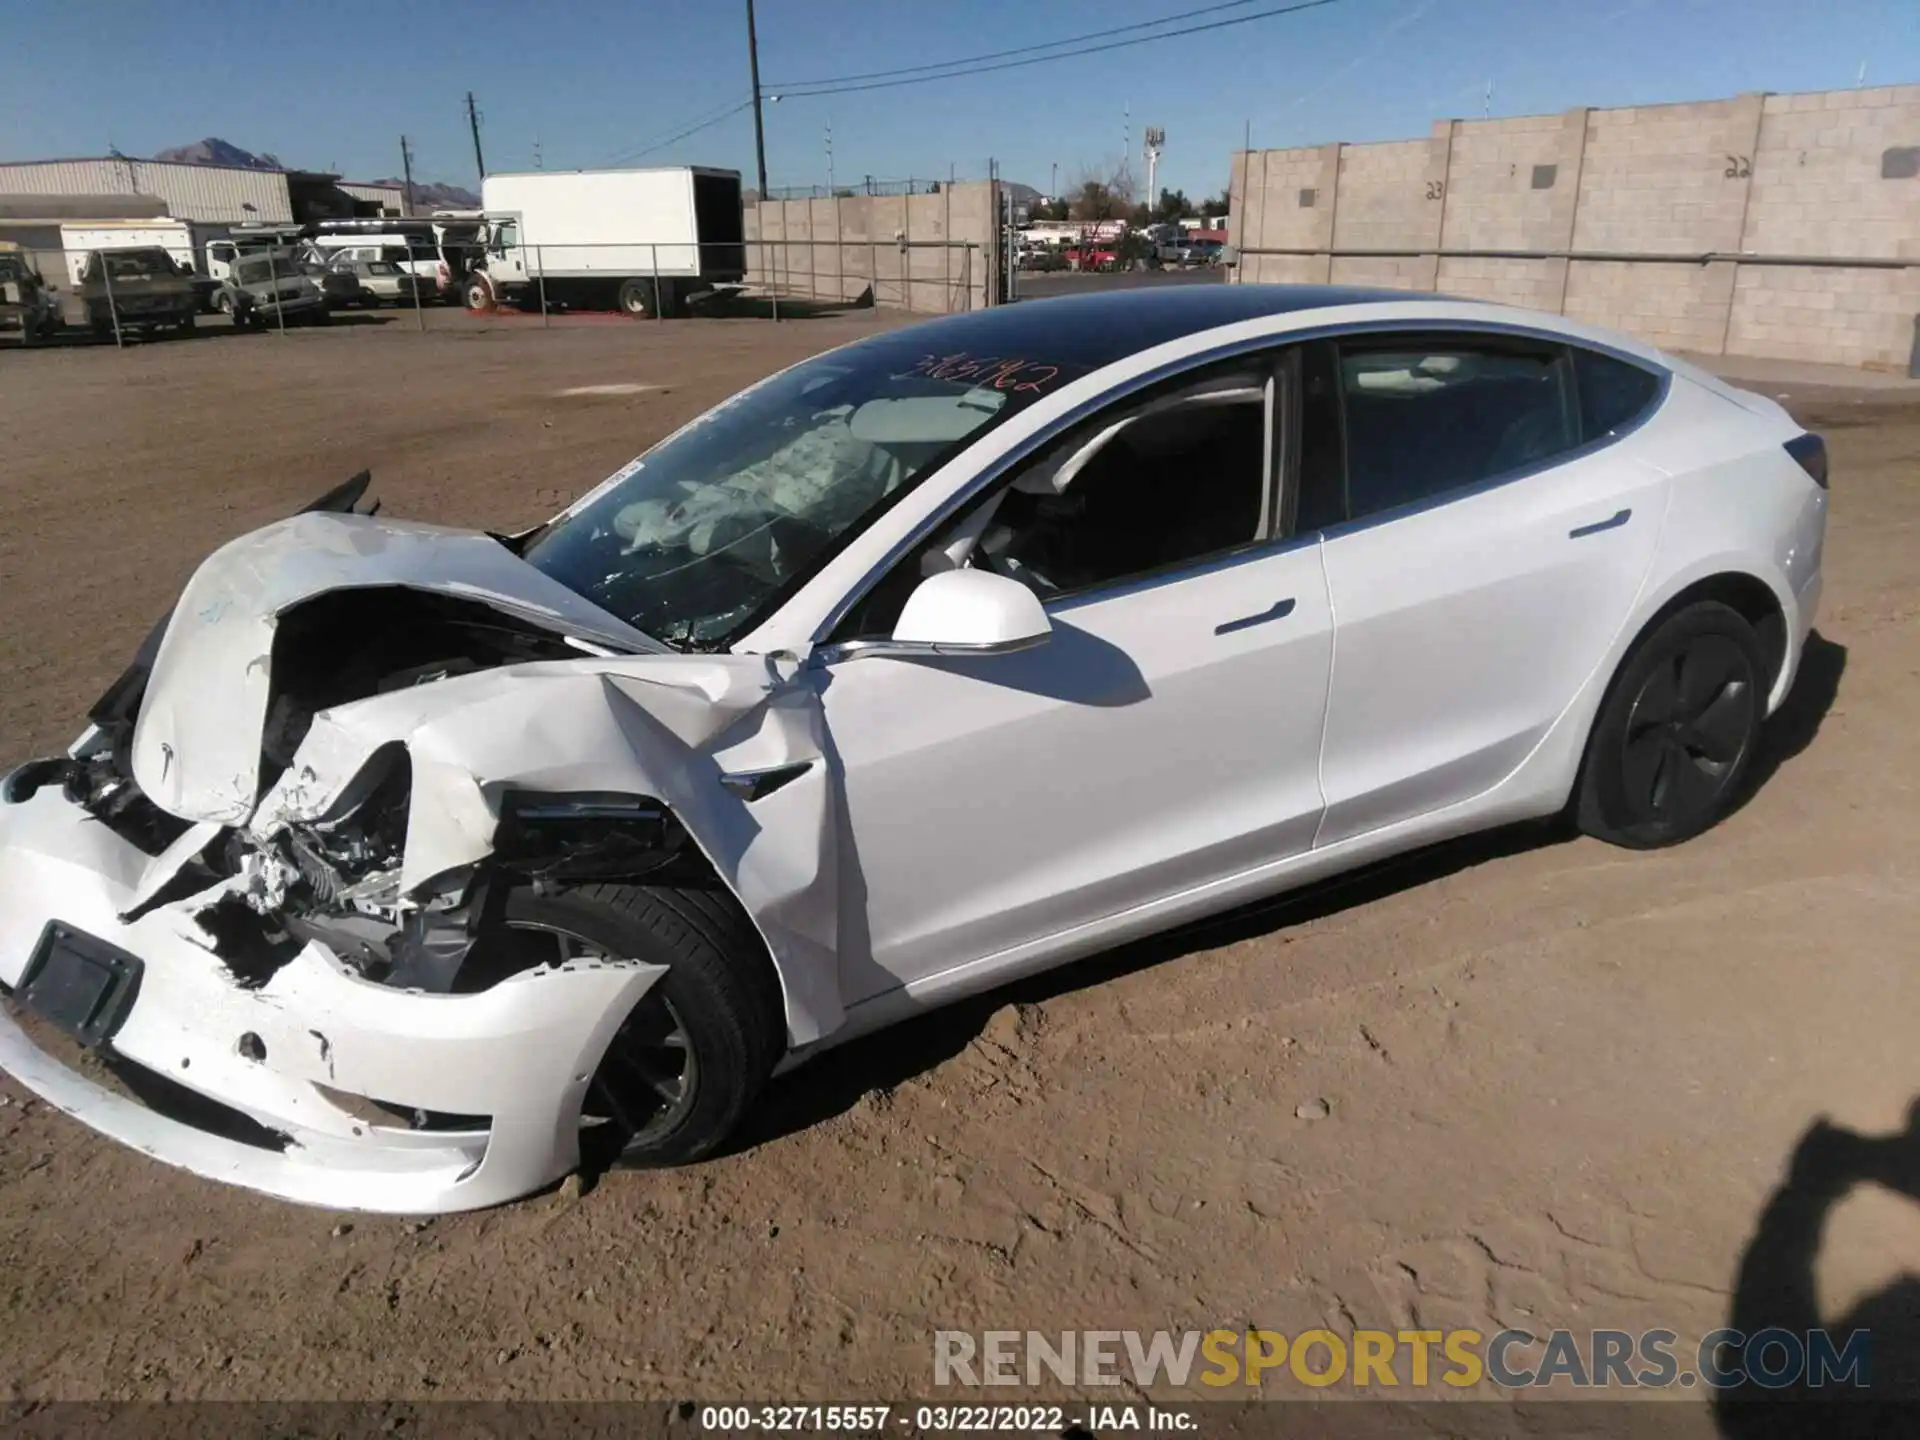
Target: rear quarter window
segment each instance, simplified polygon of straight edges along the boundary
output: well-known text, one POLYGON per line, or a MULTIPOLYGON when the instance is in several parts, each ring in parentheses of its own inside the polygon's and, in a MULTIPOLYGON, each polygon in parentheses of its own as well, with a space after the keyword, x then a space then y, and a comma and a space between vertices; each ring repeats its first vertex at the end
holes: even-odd
POLYGON ((1661 377, 1638 366, 1617 358, 1573 347, 1572 355, 1580 408, 1581 427, 1584 440, 1589 442, 1616 434, 1636 424, 1656 402, 1661 392, 1661 377))

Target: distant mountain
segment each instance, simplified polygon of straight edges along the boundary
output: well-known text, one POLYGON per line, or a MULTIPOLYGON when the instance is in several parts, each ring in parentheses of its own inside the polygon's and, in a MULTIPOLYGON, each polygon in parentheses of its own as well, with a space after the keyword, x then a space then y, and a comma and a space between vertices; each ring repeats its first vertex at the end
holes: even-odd
MULTIPOLYGON (((464 187, 442 182, 424 182, 415 180, 413 189, 416 210, 451 209, 478 209, 482 198, 464 187)), ((361 184, 404 187, 404 180, 390 177, 376 180, 355 182, 361 184)))
MULTIPOLYGON (((266 170, 278 170, 287 168, 278 157, 269 153, 256 154, 217 137, 208 137, 192 144, 159 151, 153 158, 162 162, 266 170)), ((445 183, 416 181, 414 187, 416 206, 420 209, 471 209, 480 207, 480 197, 464 187, 445 183)), ((396 177, 360 183, 401 187, 404 182, 396 177)))
POLYGON ((156 161, 250 169, 276 170, 286 168, 278 158, 270 154, 256 154, 216 137, 208 137, 192 144, 159 151, 154 157, 156 161))

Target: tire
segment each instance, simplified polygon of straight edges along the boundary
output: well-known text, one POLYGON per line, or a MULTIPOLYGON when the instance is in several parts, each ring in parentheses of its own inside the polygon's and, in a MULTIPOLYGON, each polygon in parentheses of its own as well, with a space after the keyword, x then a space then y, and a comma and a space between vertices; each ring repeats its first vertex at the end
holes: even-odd
POLYGON ((216 311, 231 318, 235 313, 235 302, 231 292, 223 291, 215 297, 214 306, 216 311))
POLYGON ((1653 849, 1685 842, 1717 824, 1739 802, 1760 744, 1770 674, 1765 652, 1751 624, 1733 608, 1714 600, 1687 605, 1656 623, 1631 652, 1611 684, 1591 734, 1576 791, 1575 822, 1583 833, 1624 848, 1653 849))
POLYGON ((654 283, 651 279, 631 278, 622 283, 619 289, 617 301, 618 307, 631 318, 638 319, 652 318, 658 312, 659 300, 654 283))
POLYGON ((469 275, 463 290, 464 305, 471 313, 482 314, 493 312, 497 305, 497 301, 492 287, 480 273, 469 275))
POLYGON ((616 1035, 590 1084, 583 1104, 582 1163, 642 1167, 688 1163, 710 1154, 739 1123, 785 1049, 786 1030, 780 990, 758 933, 738 903, 725 891, 596 883, 542 895, 529 886, 508 893, 500 922, 513 931, 544 930, 574 937, 605 955, 667 965, 667 973, 648 991, 616 1035), (676 1050, 654 1043, 668 1030, 684 1038, 680 1098, 669 1101, 637 1084, 642 1073, 659 1081, 662 1056, 669 1068, 676 1050), (645 1105, 661 1106, 659 1112, 643 1119, 645 1105))
POLYGON ((194 333, 197 327, 197 318, 195 314, 189 313, 180 321, 179 330, 182 335, 188 335, 194 333))

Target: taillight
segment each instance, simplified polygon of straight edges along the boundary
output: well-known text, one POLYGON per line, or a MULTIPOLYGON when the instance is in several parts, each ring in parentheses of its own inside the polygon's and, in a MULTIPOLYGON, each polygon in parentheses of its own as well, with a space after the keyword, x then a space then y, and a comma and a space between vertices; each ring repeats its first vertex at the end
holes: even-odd
POLYGON ((1821 436, 1811 433, 1804 433, 1785 443, 1784 447, 1787 452, 1823 490, 1829 487, 1828 459, 1824 441, 1821 436))

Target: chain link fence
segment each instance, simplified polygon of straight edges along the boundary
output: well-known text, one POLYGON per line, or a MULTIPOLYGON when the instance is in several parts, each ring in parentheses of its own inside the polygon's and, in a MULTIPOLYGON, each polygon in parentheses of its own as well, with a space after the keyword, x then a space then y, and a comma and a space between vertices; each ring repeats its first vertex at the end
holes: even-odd
POLYGON ((489 320, 530 321, 545 326, 593 319, 663 321, 706 315, 789 320, 820 314, 901 309, 926 314, 961 312, 993 303, 996 259, 989 241, 875 235, 856 241, 774 236, 704 243, 676 239, 617 244, 552 242, 407 250, 378 244, 242 250, 226 258, 145 248, 84 252, 44 247, 14 251, 37 281, 39 324, 18 331, 33 342, 118 344, 186 335, 207 327, 279 332, 315 325, 397 325, 420 332, 469 328, 489 320))

